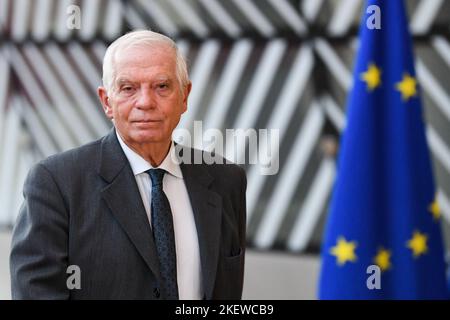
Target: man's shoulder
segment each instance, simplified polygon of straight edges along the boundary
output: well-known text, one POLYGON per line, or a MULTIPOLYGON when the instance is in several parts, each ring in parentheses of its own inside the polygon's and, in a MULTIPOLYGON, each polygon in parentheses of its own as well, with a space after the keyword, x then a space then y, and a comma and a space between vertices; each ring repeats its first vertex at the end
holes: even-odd
POLYGON ((105 138, 103 137, 80 146, 49 156, 41 161, 36 165, 45 167, 47 170, 52 171, 60 169, 69 170, 73 169, 76 167, 82 167, 86 165, 91 166, 99 156, 99 152, 101 145, 102 141, 105 138))
POLYGON ((186 161, 187 164, 200 165, 207 169, 208 173, 209 173, 214 177, 227 177, 231 179, 235 177, 241 179, 245 178, 245 172, 244 168, 227 159, 218 153, 214 153, 199 149, 179 145, 179 147, 183 149, 182 155, 187 153, 189 156, 182 158, 182 161, 186 161))

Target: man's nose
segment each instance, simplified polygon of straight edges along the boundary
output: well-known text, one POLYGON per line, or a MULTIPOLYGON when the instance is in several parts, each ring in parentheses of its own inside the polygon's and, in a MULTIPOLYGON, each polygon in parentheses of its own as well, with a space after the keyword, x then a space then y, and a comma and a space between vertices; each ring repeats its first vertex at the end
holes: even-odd
POLYGON ((156 106, 156 101, 153 92, 147 88, 144 88, 140 90, 138 98, 136 102, 136 107, 143 109, 155 108, 156 106))

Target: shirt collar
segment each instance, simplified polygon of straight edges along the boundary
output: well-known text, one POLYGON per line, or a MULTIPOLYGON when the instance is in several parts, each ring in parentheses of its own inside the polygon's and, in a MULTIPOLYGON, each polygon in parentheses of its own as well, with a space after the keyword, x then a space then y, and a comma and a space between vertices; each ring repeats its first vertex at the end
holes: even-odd
POLYGON ((168 153, 165 158, 159 166, 155 168, 149 163, 142 157, 128 146, 123 140, 120 135, 116 129, 116 135, 121 146, 129 162, 133 172, 135 176, 145 172, 150 169, 156 169, 156 168, 163 169, 170 174, 178 178, 183 178, 181 170, 179 164, 174 160, 176 155, 173 140, 171 143, 170 149, 168 153))

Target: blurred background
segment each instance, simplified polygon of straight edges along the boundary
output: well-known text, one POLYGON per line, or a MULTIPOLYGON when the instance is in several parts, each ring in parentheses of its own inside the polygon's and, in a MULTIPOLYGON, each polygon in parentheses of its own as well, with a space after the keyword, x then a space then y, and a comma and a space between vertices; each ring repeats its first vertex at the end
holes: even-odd
MULTIPOLYGON (((44 157, 86 143, 107 133, 111 125, 105 117, 96 96, 96 89, 101 83, 101 63, 106 48, 115 38, 133 29, 152 29, 174 38, 187 58, 193 87, 188 110, 178 127, 192 130, 194 120, 203 120, 203 128, 217 128, 223 131, 228 128, 280 129, 280 168, 278 174, 269 176, 261 175, 256 165, 245 165, 247 173, 248 247, 244 299, 314 299, 316 295, 316 282, 320 266, 319 253, 329 199, 335 176, 335 163, 340 134, 345 122, 346 94, 352 84, 353 59, 358 45, 358 25, 362 14, 363 0, 82 0, 0 0, 0 299, 10 299, 8 260, 11 231, 22 200, 22 186, 29 168, 44 157), (79 12, 80 29, 69 29, 67 23, 76 21, 79 12)), ((432 155, 446 245, 450 249, 450 0, 406 0, 416 55, 416 69, 421 87, 427 125, 427 137, 432 155)))

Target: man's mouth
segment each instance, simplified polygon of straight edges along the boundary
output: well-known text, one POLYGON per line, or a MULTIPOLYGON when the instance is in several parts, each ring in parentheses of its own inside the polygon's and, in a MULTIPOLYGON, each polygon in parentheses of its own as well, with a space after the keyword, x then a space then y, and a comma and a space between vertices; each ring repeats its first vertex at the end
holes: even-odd
POLYGON ((155 123, 162 122, 162 120, 156 119, 144 119, 140 120, 136 120, 132 121, 134 123, 155 123))

